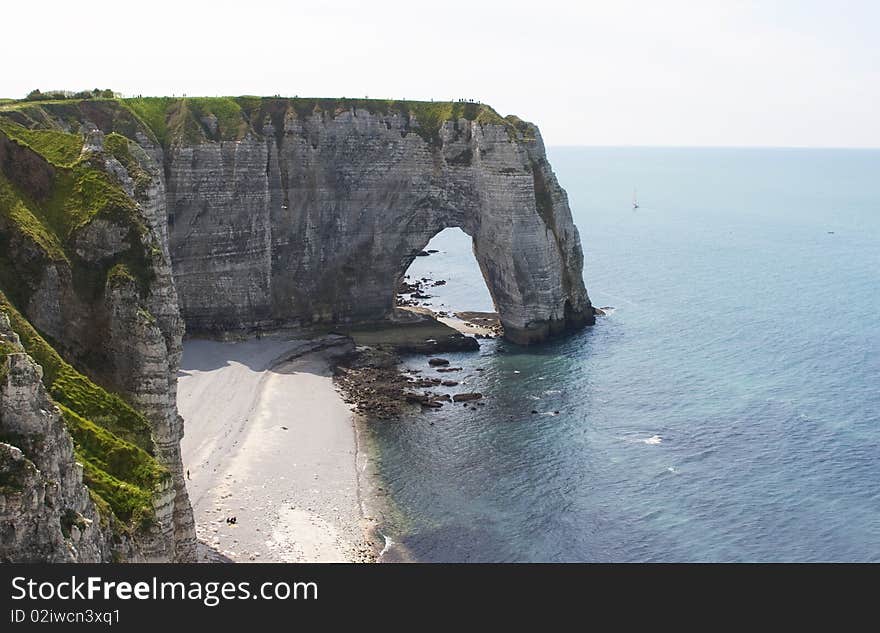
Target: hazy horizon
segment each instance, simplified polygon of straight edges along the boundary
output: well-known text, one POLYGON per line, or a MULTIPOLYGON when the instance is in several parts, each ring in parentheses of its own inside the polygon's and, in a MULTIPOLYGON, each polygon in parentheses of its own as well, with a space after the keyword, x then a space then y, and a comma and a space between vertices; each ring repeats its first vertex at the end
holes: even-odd
POLYGON ((35 37, 27 7, 12 5, 6 12, 10 24, 25 25, 5 33, 7 50, 27 50, 26 61, 8 65, 0 82, 0 95, 21 99, 31 90, 110 88, 126 95, 286 95, 452 101, 464 98, 489 104, 503 115, 515 114, 538 125, 548 146, 879 148, 880 132, 876 106, 880 101, 880 50, 873 30, 880 21, 880 5, 863 0, 833 3, 784 1, 768 2, 709 0, 700 3, 674 0, 661 4, 635 0, 614 3, 546 1, 539 6, 521 1, 472 3, 451 0, 442 6, 387 0, 378 5, 342 0, 331 5, 294 3, 279 7, 268 1, 175 3, 160 0, 132 18, 108 0, 53 4, 35 37))

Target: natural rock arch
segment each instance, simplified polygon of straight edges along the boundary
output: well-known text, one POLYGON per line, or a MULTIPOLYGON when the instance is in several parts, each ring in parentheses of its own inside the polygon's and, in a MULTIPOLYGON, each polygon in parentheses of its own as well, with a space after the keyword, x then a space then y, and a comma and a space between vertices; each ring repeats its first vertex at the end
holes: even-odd
MULTIPOLYGON (((531 267, 528 262, 538 259, 533 255, 530 259, 528 246, 510 248, 516 241, 516 228, 509 228, 505 234, 499 234, 495 227, 488 229, 483 226, 479 217, 467 217, 471 214, 456 214, 434 219, 443 221, 427 222, 426 229, 402 233, 398 247, 394 249, 394 258, 401 262, 390 280, 392 285, 384 284, 382 295, 384 303, 381 309, 388 315, 395 304, 397 289, 419 253, 425 249, 433 238, 444 230, 452 228, 460 229, 470 240, 474 258, 481 272, 483 281, 505 330, 505 337, 515 342, 526 343, 536 342, 584 324, 565 319, 565 302, 559 314, 543 309, 553 301, 552 291, 543 280, 552 280, 560 269, 542 270, 531 267), (389 288, 391 292, 391 300, 386 299, 389 288)), ((453 306, 462 309, 468 306, 453 306)))
POLYGON ((418 121, 397 111, 380 114, 354 108, 329 114, 316 111, 306 116, 292 108, 243 139, 174 145, 166 153, 170 212, 176 220, 169 230, 175 277, 184 317, 190 330, 258 328, 317 322, 379 321, 392 313, 397 286, 415 256, 440 230, 457 226, 473 238, 474 252, 508 338, 517 343, 532 343, 593 322, 593 311, 582 280, 583 254, 565 194, 548 165, 537 127, 522 122, 499 124, 461 118, 441 123, 434 138, 412 132, 418 121))

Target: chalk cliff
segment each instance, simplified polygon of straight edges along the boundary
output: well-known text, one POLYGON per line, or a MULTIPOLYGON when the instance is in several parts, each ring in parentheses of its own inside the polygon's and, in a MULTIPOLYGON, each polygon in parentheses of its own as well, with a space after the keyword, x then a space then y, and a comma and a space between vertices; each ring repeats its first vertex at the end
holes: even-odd
POLYGON ((458 226, 472 237, 475 254, 509 340, 528 344, 593 323, 593 311, 582 280, 583 255, 565 194, 549 166, 537 127, 480 104, 240 97, 209 99, 76 99, 52 102, 18 102, 0 106, 0 317, 21 340, 0 348, 4 408, 0 422, 0 480, 12 482, 0 512, 1 556, 8 560, 193 560, 195 549, 193 522, 179 450, 183 429, 175 398, 183 330, 214 333, 383 320, 393 312, 397 288, 413 258, 441 229, 458 226), (53 436, 47 453, 34 437, 53 436), (53 544, 46 549, 25 546, 41 539, 53 544))
POLYGON ((209 100, 186 114, 194 121, 185 137, 166 148, 170 248, 182 313, 190 331, 268 328, 284 325, 384 319, 393 309, 395 292, 413 258, 435 234, 447 227, 459 227, 473 238, 474 252, 509 339, 526 344, 593 322, 593 312, 581 278, 583 261, 578 232, 573 223, 566 196, 549 166, 537 127, 511 117, 503 119, 485 105, 396 102, 295 100, 242 101, 223 125, 207 112, 218 100, 209 100))
MULTIPOLYGON (((159 560, 189 560, 195 557, 195 533, 179 452, 182 423, 176 408, 176 384, 183 332, 167 249, 162 168, 142 146, 117 133, 105 136, 95 123, 107 110, 96 104, 65 104, 52 111, 41 108, 14 109, 0 117, 0 312, 9 318, 26 351, 42 366, 42 381, 51 398, 61 406, 62 418, 71 432, 89 489, 96 495, 107 516, 132 543, 131 552, 101 550, 126 559, 159 560)), ((140 125, 130 113, 120 127, 136 130, 140 125)), ((4 413, 0 432, 7 435, 11 421, 4 413)), ((24 446, 23 456, 37 463, 24 446)))

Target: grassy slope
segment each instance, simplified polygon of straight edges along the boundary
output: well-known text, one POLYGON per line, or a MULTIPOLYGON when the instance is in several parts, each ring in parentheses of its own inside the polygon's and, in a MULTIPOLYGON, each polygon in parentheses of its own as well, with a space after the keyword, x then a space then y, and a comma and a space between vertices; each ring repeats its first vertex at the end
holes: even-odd
MULTIPOLYGON (((33 275, 38 277, 47 261, 63 261, 70 265, 75 278, 95 286, 84 291, 87 296, 101 293, 105 285, 121 278, 146 282, 150 269, 139 240, 146 232, 137 215, 134 202, 106 174, 80 155, 82 137, 53 130, 28 130, 0 116, 0 134, 37 153, 55 168, 53 190, 48 199, 38 203, 0 174, 0 218, 10 235, 0 235, 0 243, 12 237, 30 243, 44 259, 33 264, 33 275), (121 259, 94 270, 82 268, 66 241, 75 230, 100 215, 131 227, 129 238, 137 243, 121 259)), ((7 313, 26 350, 44 369, 43 383, 60 408, 75 443, 77 458, 83 463, 85 480, 98 506, 105 514, 109 510, 126 524, 145 527, 153 520, 152 492, 169 474, 151 455, 153 448, 148 420, 117 395, 109 393, 67 363, 14 306, 13 301, 22 301, 27 298, 28 284, 22 273, 27 267, 9 260, 8 248, 0 251, 0 310, 7 313)), ((127 138, 111 138, 107 149, 124 164, 129 161, 137 184, 138 174, 128 153, 127 138)), ((0 357, 13 351, 5 345, 0 351, 0 357)))
POLYGON ((7 136, 22 145, 30 147, 39 147, 42 155, 52 164, 62 166, 70 166, 78 159, 82 148, 82 140, 79 136, 55 130, 33 130, 25 128, 10 121, 0 117, 0 130, 7 136))
POLYGON ((154 134, 160 143, 165 144, 167 137, 167 130, 166 119, 169 109, 179 100, 168 97, 148 97, 146 98, 138 98, 126 99, 122 101, 123 105, 135 114, 154 134))
MULTIPOLYGON (((149 233, 137 211, 136 203, 102 170, 92 163, 89 156, 80 156, 83 140, 79 135, 47 130, 29 130, 0 116, 0 134, 41 156, 55 169, 51 195, 45 200, 37 202, 0 173, 0 222, 6 218, 11 229, 33 240, 51 261, 65 260, 70 264, 77 287, 85 300, 95 300, 103 291, 110 267, 119 262, 109 262, 98 266, 86 263, 71 255, 66 245, 77 231, 99 216, 115 224, 129 227, 128 242, 131 248, 120 257, 144 293, 153 277, 148 252, 149 233)), ((0 283, 14 301, 25 304, 34 278, 25 275, 7 260, 7 253, 0 251, 0 283)), ((104 147, 127 168, 135 183, 136 192, 149 185, 149 177, 131 156, 128 139, 118 134, 109 134, 104 147)), ((40 275, 41 269, 33 270, 34 277, 40 275)), ((0 246, 4 242, 0 234, 0 246)))
MULTIPOLYGON (((148 524, 153 516, 152 491, 170 475, 151 455, 152 447, 149 422, 120 397, 103 389, 63 360, 60 356, 8 300, 0 291, 0 310, 9 316, 13 329, 19 336, 24 349, 43 369, 43 383, 61 410, 65 423, 73 438, 77 457, 83 464, 86 484, 124 523, 148 524)), ((17 351, 9 346, 0 347, 0 356, 17 351)))

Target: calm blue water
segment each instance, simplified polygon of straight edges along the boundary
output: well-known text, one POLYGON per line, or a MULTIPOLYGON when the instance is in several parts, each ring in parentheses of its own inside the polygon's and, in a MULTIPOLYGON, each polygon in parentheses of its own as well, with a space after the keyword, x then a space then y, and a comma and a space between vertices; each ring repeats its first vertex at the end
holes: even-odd
MULTIPOLYGON (((386 528, 419 559, 433 561, 880 561, 880 151, 706 149, 560 148, 550 150, 550 159, 569 197, 586 255, 585 280, 594 305, 616 307, 612 314, 577 336, 536 348, 520 349, 502 342, 485 343, 478 354, 449 355, 471 389, 483 391, 486 405, 475 410, 455 406, 373 426, 381 475, 401 516, 386 528), (632 187, 638 187, 641 209, 631 209, 632 187)), ((433 289, 434 303, 462 309, 491 308, 466 237, 456 230, 440 234, 431 246, 445 252, 415 261, 413 274, 431 273, 450 281, 447 287, 433 289)), ((427 371, 423 356, 407 362, 427 371)))

